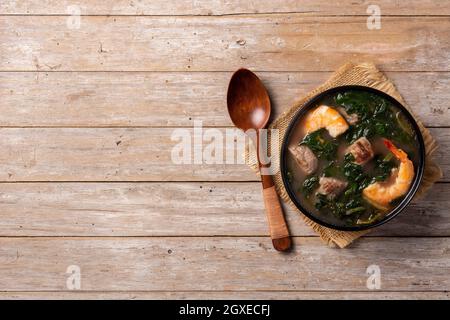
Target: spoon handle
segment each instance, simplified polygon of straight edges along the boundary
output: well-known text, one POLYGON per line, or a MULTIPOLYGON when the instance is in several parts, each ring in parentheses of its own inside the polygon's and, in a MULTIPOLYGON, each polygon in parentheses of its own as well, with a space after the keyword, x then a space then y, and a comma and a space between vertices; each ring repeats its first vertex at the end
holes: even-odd
POLYGON ((279 251, 284 251, 288 250, 291 246, 291 240, 289 235, 289 231, 286 223, 281 205, 278 195, 275 188, 273 180, 271 175, 261 175, 262 182, 263 188, 263 194, 267 217, 269 224, 270 234, 273 244, 274 248, 279 251))

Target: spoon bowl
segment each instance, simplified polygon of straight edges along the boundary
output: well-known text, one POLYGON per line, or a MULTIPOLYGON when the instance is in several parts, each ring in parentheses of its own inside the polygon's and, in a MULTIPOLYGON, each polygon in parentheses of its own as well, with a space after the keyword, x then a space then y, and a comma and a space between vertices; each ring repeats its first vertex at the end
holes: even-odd
POLYGON ((266 126, 270 118, 271 110, 270 98, 264 86, 258 77, 252 72, 246 69, 240 69, 233 74, 228 87, 227 100, 228 111, 232 121, 235 126, 244 131, 251 129, 261 129, 266 126))

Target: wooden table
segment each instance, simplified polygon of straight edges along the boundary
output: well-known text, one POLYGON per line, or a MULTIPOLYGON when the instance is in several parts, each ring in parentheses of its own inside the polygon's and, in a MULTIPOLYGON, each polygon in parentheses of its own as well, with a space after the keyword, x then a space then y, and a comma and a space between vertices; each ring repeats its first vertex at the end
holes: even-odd
POLYGON ((0 298, 433 298, 449 298, 450 236, 450 161, 449 95, 450 75, 450 2, 437 0, 400 2, 387 0, 376 1, 381 10, 381 29, 367 29, 367 2, 350 0, 332 1, 257 1, 187 0, 119 1, 85 0, 71 1, 56 0, 36 1, 2 0, 0 8, 0 298), (177 127, 192 130, 195 119, 222 131, 232 126, 226 111, 225 91, 232 72, 243 65, 256 71, 270 91, 276 115, 286 109, 293 101, 328 78, 331 72, 347 61, 374 61, 395 83, 406 100, 429 128, 441 145, 436 157, 445 174, 425 198, 414 203, 399 217, 343 250, 326 247, 292 209, 285 209, 296 246, 294 252, 285 255, 274 251, 268 236, 259 180, 245 165, 202 164, 178 165, 171 162, 172 134, 177 127), (381 272, 381 288, 367 287, 368 266, 378 265, 381 272), (69 272, 78 267, 82 277, 68 283, 69 272))

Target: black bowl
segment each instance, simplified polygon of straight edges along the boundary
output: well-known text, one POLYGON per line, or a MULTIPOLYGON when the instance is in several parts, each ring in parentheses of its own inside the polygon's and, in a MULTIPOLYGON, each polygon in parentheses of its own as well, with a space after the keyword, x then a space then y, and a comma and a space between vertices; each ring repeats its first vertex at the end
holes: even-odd
POLYGON ((399 102, 394 98, 383 92, 369 87, 349 85, 332 88, 317 95, 307 102, 294 116, 285 133, 282 144, 280 156, 280 167, 283 183, 290 198, 297 208, 309 218, 319 224, 336 230, 353 231, 357 231, 364 230, 379 226, 396 217, 410 202, 414 196, 421 182, 423 176, 425 164, 425 148, 423 138, 419 128, 415 120, 408 110, 399 102), (301 118, 312 108, 316 106, 316 103, 328 95, 346 90, 359 90, 374 93, 384 98, 400 109, 410 123, 417 137, 419 148, 419 161, 413 182, 408 192, 401 202, 381 219, 371 224, 356 226, 337 226, 324 221, 315 215, 310 213, 301 203, 295 194, 290 183, 288 182, 287 171, 287 160, 288 144, 290 137, 301 118))

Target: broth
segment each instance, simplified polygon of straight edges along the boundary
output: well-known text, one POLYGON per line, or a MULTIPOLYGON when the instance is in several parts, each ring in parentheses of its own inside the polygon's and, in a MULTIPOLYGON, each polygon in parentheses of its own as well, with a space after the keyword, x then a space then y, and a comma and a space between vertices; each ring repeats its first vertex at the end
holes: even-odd
POLYGON ((329 94, 315 104, 297 123, 288 140, 287 163, 289 182, 298 200, 309 212, 320 220, 335 226, 355 226, 372 224, 387 215, 404 197, 411 186, 419 161, 419 146, 417 137, 408 119, 399 108, 381 96, 374 93, 353 89, 329 94), (402 185, 396 178, 408 168, 406 160, 400 169, 401 162, 384 139, 390 140, 395 147, 404 151, 414 167, 409 186, 402 185), (310 173, 302 166, 305 161, 316 170, 310 173), (388 204, 382 202, 389 200, 388 204), (314 161, 309 158, 315 157, 314 161))

